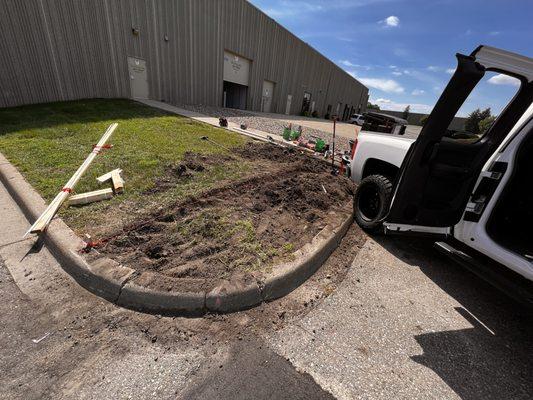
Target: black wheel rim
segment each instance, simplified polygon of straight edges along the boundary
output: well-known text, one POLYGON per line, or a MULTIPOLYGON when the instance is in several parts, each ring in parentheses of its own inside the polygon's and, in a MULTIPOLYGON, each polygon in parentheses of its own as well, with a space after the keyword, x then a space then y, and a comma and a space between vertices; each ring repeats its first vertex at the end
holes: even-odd
POLYGON ((361 215, 364 220, 369 222, 374 221, 378 218, 381 206, 381 201, 379 193, 376 187, 370 185, 366 187, 362 187, 360 194, 358 197, 358 203, 357 205, 361 215))

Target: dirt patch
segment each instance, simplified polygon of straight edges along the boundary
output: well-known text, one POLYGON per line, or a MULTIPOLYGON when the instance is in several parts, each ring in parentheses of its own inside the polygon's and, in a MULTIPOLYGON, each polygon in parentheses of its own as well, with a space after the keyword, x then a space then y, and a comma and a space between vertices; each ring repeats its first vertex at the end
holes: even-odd
POLYGON ((147 195, 159 193, 170 189, 178 184, 187 182, 196 174, 209 172, 213 165, 215 165, 229 161, 233 159, 231 156, 223 155, 211 155, 207 156, 190 152, 185 152, 182 162, 175 164, 169 164, 165 166, 164 175, 156 180, 153 187, 145 191, 143 194, 147 195))
POLYGON ((167 173, 156 187, 159 191, 177 184, 189 174, 201 172, 215 163, 239 160, 253 161, 257 171, 250 177, 222 185, 203 194, 144 216, 112 235, 101 251, 123 264, 140 271, 155 271, 171 277, 207 278, 215 280, 229 278, 234 274, 254 276, 268 271, 277 263, 291 259, 293 253, 310 241, 337 213, 349 211, 354 186, 348 178, 332 176, 327 164, 299 152, 271 145, 251 143, 243 148, 236 150, 230 159, 207 159, 201 155, 189 153, 181 164, 167 167, 167 173))

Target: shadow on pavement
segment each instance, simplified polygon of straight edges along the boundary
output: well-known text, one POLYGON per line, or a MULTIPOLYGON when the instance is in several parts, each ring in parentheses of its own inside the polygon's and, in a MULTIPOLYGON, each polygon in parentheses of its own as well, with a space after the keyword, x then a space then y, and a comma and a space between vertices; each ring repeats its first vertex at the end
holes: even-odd
POLYGON ((267 400, 271 399, 282 400, 334 400, 333 396, 320 388, 310 375, 298 372, 291 363, 271 350, 260 339, 250 338, 249 340, 235 341, 228 355, 219 361, 215 355, 204 369, 185 392, 177 398, 186 400, 201 399, 235 400, 244 399, 267 400))
POLYGON ((387 238, 379 237, 374 239, 392 254, 407 264, 418 268, 442 289, 462 305, 454 309, 474 327, 467 329, 426 333, 414 337, 423 350, 423 354, 411 357, 414 361, 431 369, 451 388, 463 399, 532 399, 533 392, 533 313, 526 309, 469 271, 443 256, 432 248, 433 241, 408 238, 387 238))

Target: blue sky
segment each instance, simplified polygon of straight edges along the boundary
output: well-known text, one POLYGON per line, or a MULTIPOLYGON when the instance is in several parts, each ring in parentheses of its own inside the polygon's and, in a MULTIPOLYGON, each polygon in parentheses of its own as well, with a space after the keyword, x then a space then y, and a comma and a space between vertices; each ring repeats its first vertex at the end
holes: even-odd
MULTIPOLYGON (((412 111, 429 112, 440 95, 456 65, 455 53, 469 54, 480 44, 490 45, 533 57, 533 1, 529 0, 434 0, 274 0, 250 0, 253 4, 361 81, 370 89, 371 101, 376 102, 384 109, 402 109, 410 103, 412 111)), ((494 77, 487 77, 460 111, 463 116, 475 108, 491 106, 497 114, 517 90, 517 82, 502 76, 494 77)))

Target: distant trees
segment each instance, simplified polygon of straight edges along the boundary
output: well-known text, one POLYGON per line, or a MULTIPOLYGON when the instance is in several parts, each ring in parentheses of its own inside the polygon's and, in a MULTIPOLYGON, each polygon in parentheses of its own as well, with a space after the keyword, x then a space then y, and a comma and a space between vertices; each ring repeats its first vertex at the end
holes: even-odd
POLYGON ((479 108, 471 112, 468 116, 465 122, 465 130, 469 132, 474 134, 479 135, 485 132, 490 127, 492 123, 495 119, 495 117, 491 115, 491 111, 490 107, 483 110, 479 109, 479 108))
POLYGON ((496 119, 496 117, 491 115, 491 116, 488 117, 484 119, 479 122, 479 133, 482 135, 484 135, 491 127, 496 119))
POLYGON ((427 120, 429 116, 430 115, 425 115, 420 118, 419 123, 422 126, 424 126, 427 121, 427 120))
POLYGON ((410 114, 410 105, 407 105, 404 110, 402 116, 403 119, 407 120, 410 114))
POLYGON ((367 109, 370 110, 375 110, 379 111, 380 109, 379 105, 375 104, 370 103, 372 102, 368 102, 367 105, 367 109))

